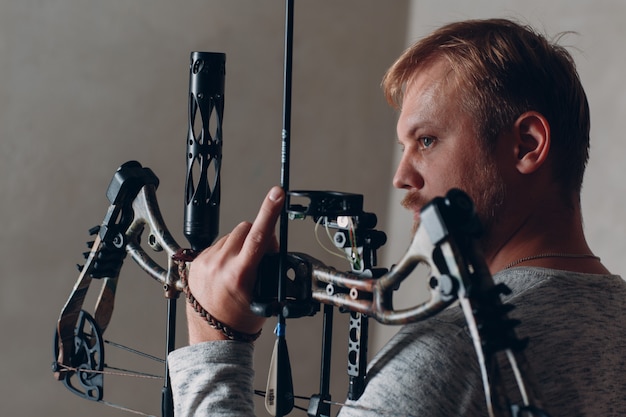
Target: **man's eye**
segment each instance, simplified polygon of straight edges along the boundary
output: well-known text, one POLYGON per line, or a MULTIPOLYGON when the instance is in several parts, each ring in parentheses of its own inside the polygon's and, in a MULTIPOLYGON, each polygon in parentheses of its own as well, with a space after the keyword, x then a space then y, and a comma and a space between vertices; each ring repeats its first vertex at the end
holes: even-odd
POLYGON ((426 136, 424 136, 419 138, 419 142, 420 142, 423 148, 428 148, 430 147, 434 144, 435 140, 434 138, 426 136))

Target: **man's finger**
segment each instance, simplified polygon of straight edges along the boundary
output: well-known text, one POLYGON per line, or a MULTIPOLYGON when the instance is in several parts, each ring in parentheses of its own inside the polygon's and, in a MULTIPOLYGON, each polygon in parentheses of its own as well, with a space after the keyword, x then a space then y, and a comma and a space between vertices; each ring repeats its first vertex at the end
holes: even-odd
POLYGON ((226 241, 223 246, 223 250, 231 252, 235 255, 239 253, 247 237, 252 226, 252 224, 248 222, 241 222, 230 232, 226 241))
POLYGON ((282 210, 284 199, 284 192, 280 187, 276 186, 269 191, 245 240, 242 249, 242 253, 247 256, 251 257, 253 261, 258 262, 265 253, 272 242, 274 238, 274 231, 277 220, 282 210))

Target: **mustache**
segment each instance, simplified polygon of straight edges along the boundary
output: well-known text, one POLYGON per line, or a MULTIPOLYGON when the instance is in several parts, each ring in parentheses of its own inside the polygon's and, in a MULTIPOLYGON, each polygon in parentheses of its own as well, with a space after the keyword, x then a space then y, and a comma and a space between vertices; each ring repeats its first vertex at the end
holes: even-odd
POLYGON ((422 207, 428 203, 428 201, 424 200, 418 193, 414 192, 408 192, 401 201, 401 206, 408 210, 414 210, 422 207))
MULTIPOLYGON (((427 202, 415 192, 407 192, 401 202, 401 206, 406 209, 410 211, 415 211, 422 208, 427 202)), ((415 236, 419 227, 420 223, 420 218, 414 218, 411 230, 411 236, 415 236)))

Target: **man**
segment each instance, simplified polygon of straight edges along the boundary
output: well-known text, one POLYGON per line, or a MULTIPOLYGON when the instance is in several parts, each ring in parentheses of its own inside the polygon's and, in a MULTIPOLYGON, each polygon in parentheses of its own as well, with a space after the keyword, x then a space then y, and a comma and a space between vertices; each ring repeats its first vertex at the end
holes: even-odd
MULTIPOLYGON (((403 155, 394 178, 394 186, 407 190, 403 205, 414 212, 417 225, 421 206, 454 187, 464 189, 473 199, 486 232, 479 242, 495 281, 507 284, 513 292, 508 301, 516 306, 515 316, 523 320, 517 335, 531 338, 526 354, 535 372, 546 410, 553 416, 612 416, 626 412, 626 335, 624 331, 626 285, 620 277, 611 275, 586 244, 579 198, 589 145, 589 112, 586 97, 569 53, 531 30, 508 20, 453 22, 410 47, 387 72, 382 83, 388 100, 400 109, 397 132, 403 155)), ((192 308, 188 308, 190 346, 171 353, 170 366, 178 415, 252 415, 252 343, 225 340, 227 333, 245 341, 260 330, 264 320, 250 313, 249 305, 257 265, 264 254, 275 249, 274 226, 285 198, 279 187, 271 189, 253 224, 242 223, 193 261, 189 274, 189 289, 217 326, 226 325, 226 331, 212 329, 192 308)), ((371 363, 365 391, 356 404, 361 408, 343 407, 340 415, 486 416, 486 406, 476 357, 459 308, 450 308, 435 317, 403 327, 371 363)))

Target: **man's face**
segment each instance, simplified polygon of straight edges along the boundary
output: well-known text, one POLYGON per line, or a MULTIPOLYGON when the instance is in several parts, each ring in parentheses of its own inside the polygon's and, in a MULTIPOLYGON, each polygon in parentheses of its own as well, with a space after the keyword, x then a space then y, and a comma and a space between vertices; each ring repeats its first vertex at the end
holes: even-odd
POLYGON ((439 60, 422 69, 406 89, 401 112, 397 126, 398 139, 403 151, 402 157, 393 180, 394 186, 408 191, 402 203, 404 207, 414 212, 414 229, 419 223, 419 210, 433 198, 444 195, 452 188, 458 188, 465 191, 474 201, 478 215, 485 228, 485 238, 489 241, 494 224, 499 216, 504 197, 504 182, 500 176, 495 158, 488 154, 476 133, 475 122, 467 111, 463 109, 461 103, 462 97, 445 61, 439 60))

